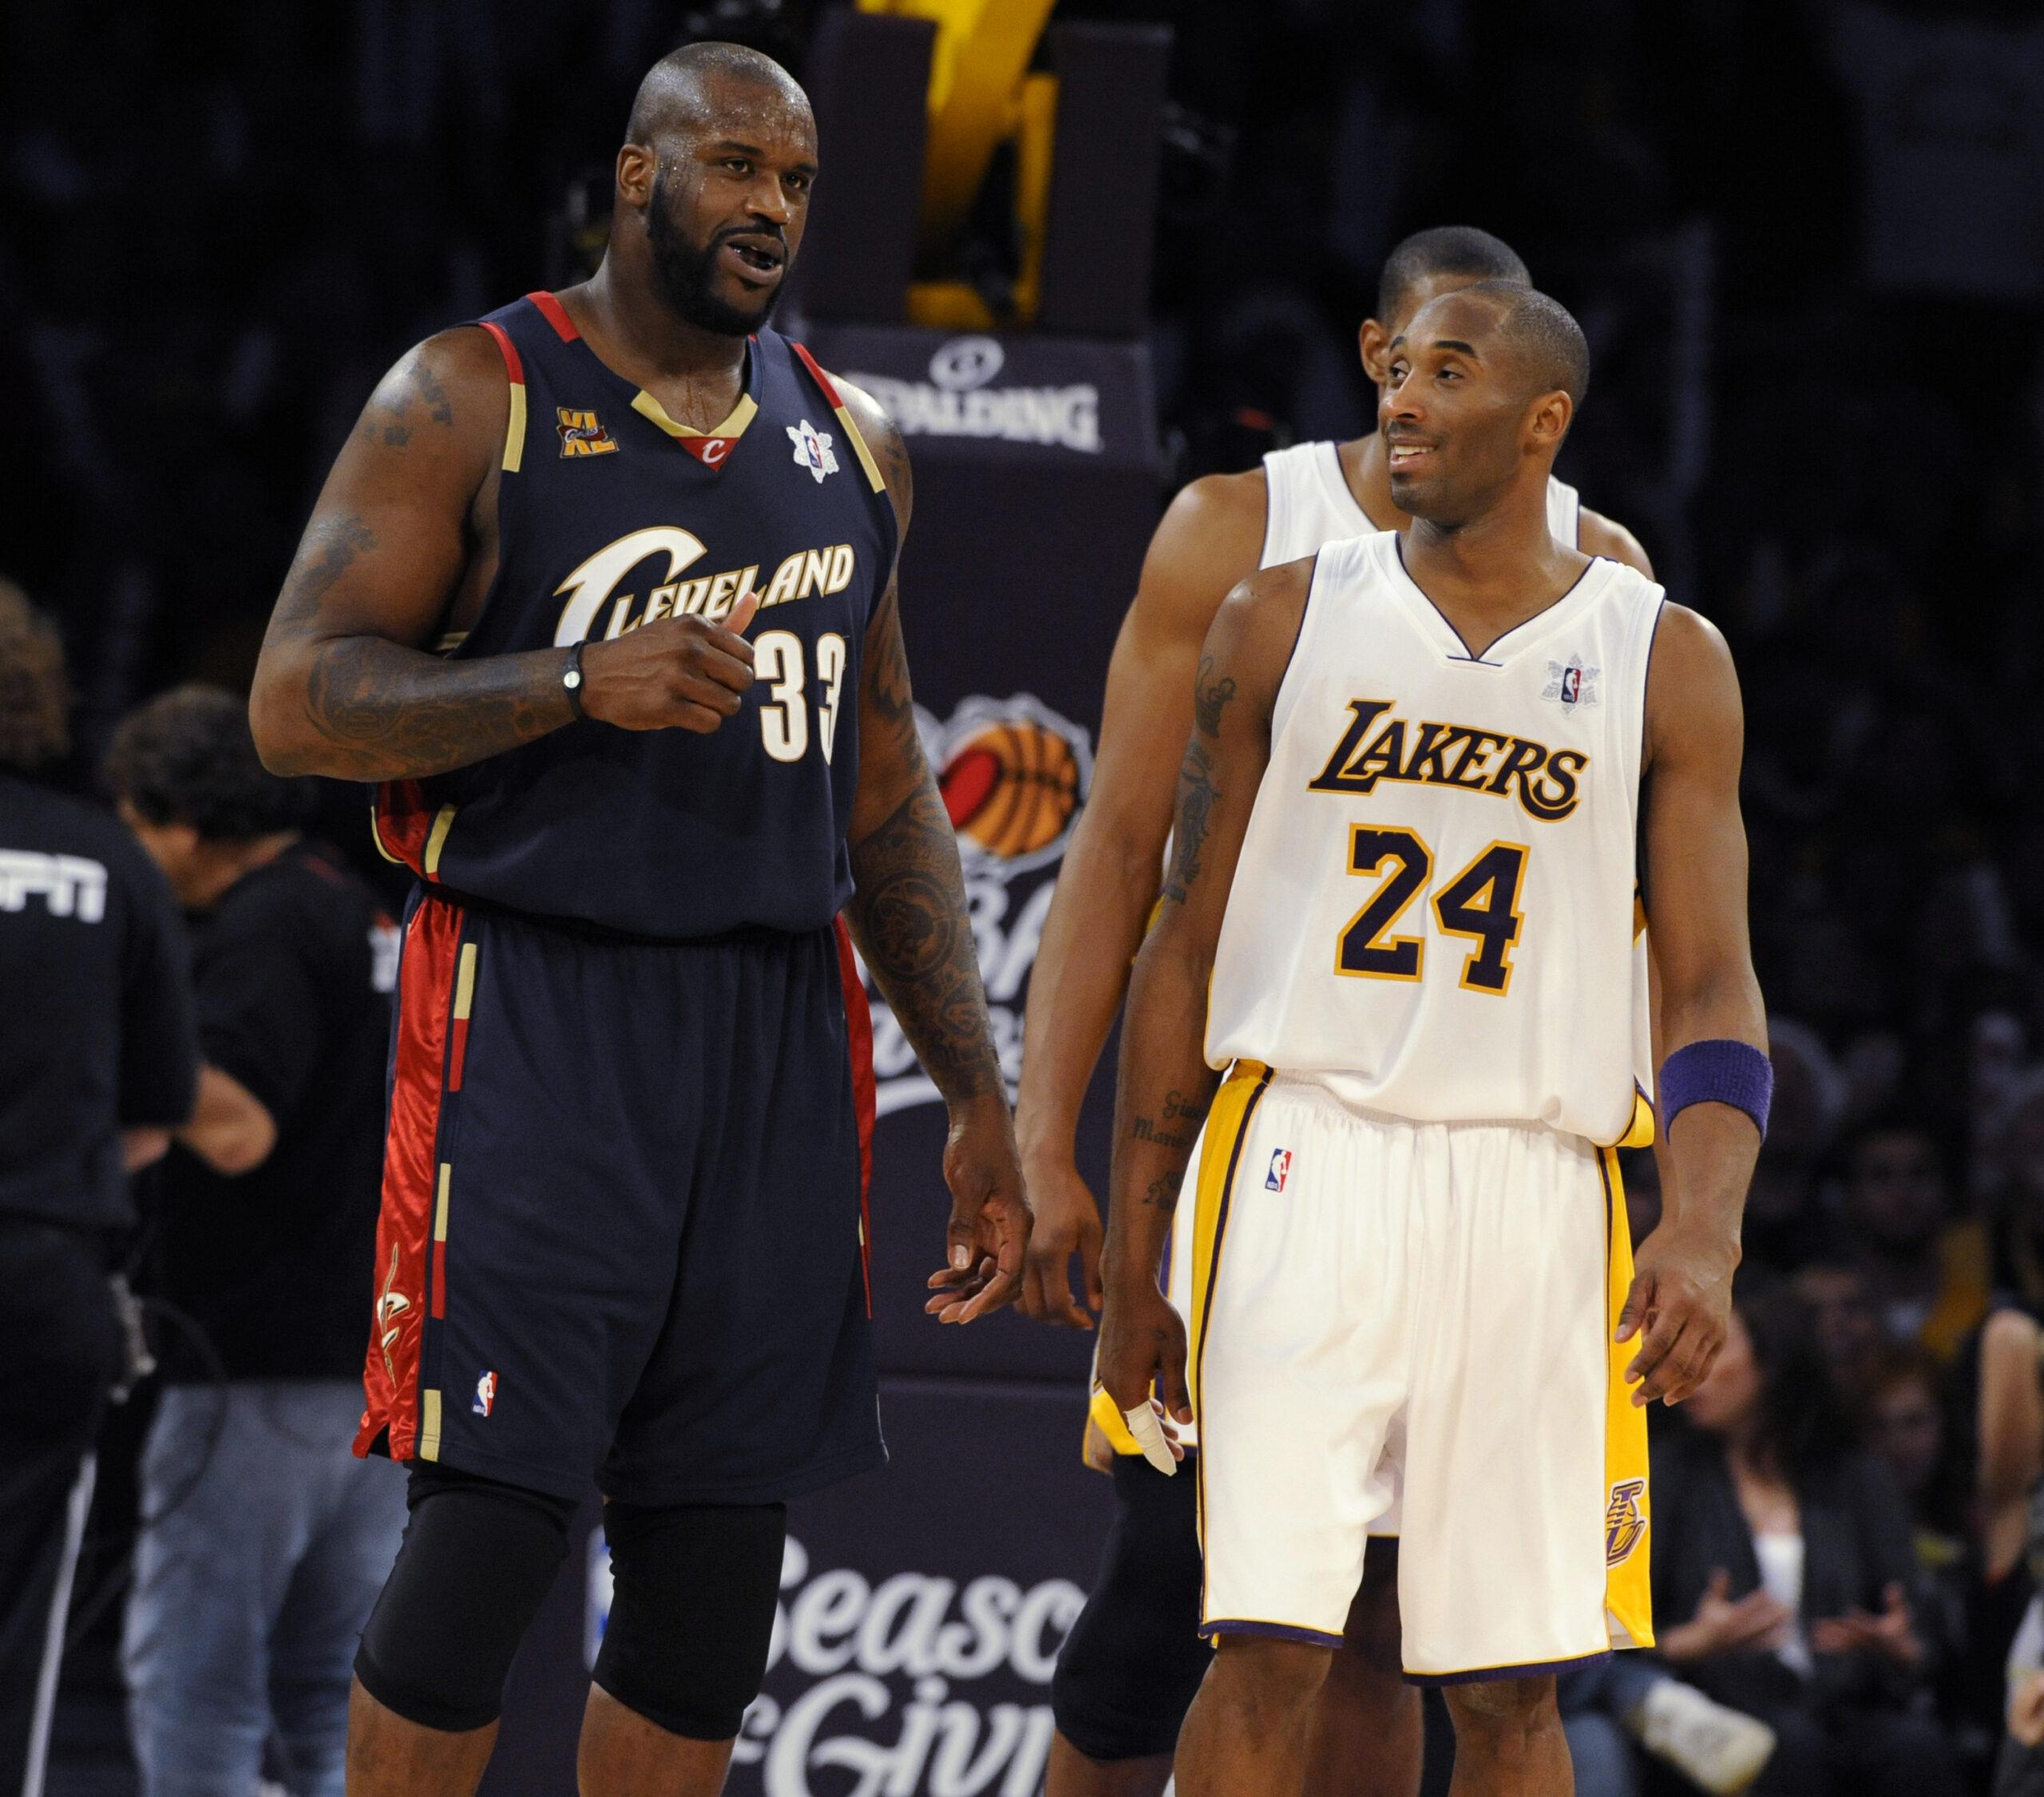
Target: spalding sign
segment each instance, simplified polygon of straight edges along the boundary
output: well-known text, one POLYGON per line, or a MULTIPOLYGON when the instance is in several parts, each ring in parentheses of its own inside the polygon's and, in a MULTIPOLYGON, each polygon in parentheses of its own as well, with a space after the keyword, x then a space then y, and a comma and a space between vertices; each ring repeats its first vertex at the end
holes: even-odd
POLYGON ((1092 382, 1037 386, 990 386, 1006 362, 1006 353, 999 340, 983 335, 950 339, 931 356, 927 381, 905 380, 876 371, 847 369, 845 378, 872 394, 905 436, 985 438, 1060 447, 1094 455, 1102 452, 1099 389, 1092 382))

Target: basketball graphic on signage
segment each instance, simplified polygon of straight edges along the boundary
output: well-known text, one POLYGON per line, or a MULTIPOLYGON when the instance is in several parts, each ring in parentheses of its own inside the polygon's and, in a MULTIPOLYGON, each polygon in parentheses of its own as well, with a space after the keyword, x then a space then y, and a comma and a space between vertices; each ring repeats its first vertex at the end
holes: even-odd
POLYGON ((1063 851, 1090 784, 1091 754, 1088 733, 1025 693, 1005 699, 967 698, 944 723, 925 718, 925 746, 937 772, 941 790, 965 858, 998 865, 1005 877, 1054 861, 1063 851))
POLYGON ((958 832, 995 857, 1009 860, 1031 853, 1056 841, 1070 824, 1079 802, 1080 768, 1072 746, 1061 734, 1030 718, 988 723, 953 748, 939 781, 950 818, 958 832))

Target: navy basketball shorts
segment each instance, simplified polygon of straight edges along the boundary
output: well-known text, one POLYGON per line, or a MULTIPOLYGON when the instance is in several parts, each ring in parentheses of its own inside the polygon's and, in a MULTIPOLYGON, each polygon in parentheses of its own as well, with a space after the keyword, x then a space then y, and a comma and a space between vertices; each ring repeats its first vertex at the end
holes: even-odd
POLYGON ((571 1499, 591 1488, 636 1504, 750 1504, 780 1501, 882 1463, 866 1261, 865 1181, 872 1114, 869 1023, 842 926, 799 936, 763 931, 683 944, 604 939, 421 891, 409 906, 404 932, 360 1451, 442 1464, 571 1499))

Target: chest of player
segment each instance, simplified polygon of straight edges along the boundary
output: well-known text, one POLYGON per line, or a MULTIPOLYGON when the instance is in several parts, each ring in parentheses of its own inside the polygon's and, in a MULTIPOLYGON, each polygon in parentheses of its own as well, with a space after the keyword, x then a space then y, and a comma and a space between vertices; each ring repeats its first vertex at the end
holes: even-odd
POLYGON ((1351 817, 1393 809, 1450 818, 1473 834, 1545 831, 1610 806, 1629 818, 1635 805, 1644 711, 1644 682, 1654 609, 1614 580, 1615 564, 1594 562, 1577 588, 1520 628, 1474 650, 1396 565, 1396 540, 1388 538, 1323 550, 1322 565, 1274 722, 1274 762, 1283 762, 1286 785, 1351 817))
POLYGON ((720 619, 747 590, 763 596, 753 638, 775 630, 800 638, 810 655, 828 637, 856 645, 886 577, 893 552, 891 517, 862 449, 786 341, 766 331, 749 343, 739 398, 726 419, 705 432, 678 426, 656 399, 608 368, 579 337, 564 340, 543 311, 529 306, 506 321, 521 378, 513 382, 512 433, 498 488, 498 570, 482 615, 460 651, 470 655, 614 638, 671 615, 720 619))

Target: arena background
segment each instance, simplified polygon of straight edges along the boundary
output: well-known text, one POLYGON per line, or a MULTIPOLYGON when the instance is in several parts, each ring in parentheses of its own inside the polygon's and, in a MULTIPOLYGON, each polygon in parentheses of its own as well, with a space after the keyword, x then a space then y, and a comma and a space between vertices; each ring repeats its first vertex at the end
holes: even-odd
MULTIPOLYGON (((412 341, 530 288, 577 278, 637 75, 684 36, 737 37, 782 56, 817 94, 826 168, 796 311, 824 362, 869 385, 907 429, 920 489, 903 607, 926 733, 965 844, 982 957, 1012 1076, 1037 932, 1090 766, 1106 655, 1160 503, 1182 481, 1301 438, 1358 435, 1370 417, 1353 340, 1385 250, 1419 226, 1471 222, 1503 235, 1588 330, 1596 378, 1560 472, 1642 538, 1670 589, 1730 635, 1748 695, 1753 927, 1782 1083, 1749 1229, 1749 1256, 1791 1269, 1830 1225, 1842 1141, 1898 1100, 1931 1118, 1948 1154, 1957 1213, 2012 1241, 2044 1201, 2044 1107, 2034 1079, 2044 922, 2038 322, 2044 289, 2044 23, 2018 0, 1220 0, 1184 6, 1062 0, 1035 53, 1024 133, 918 242, 922 69, 909 39, 831 6, 741 0, 695 11, 660 0, 350 0, 326 6, 191 0, 181 7, 12 8, 0 32, 0 372, 14 423, 0 436, 0 564, 62 619, 82 705, 71 784, 85 790, 113 723, 138 699, 183 679, 246 686, 268 607, 328 460, 378 375, 412 341)), ((875 1217, 889 1470, 797 1507, 777 1658, 731 1786, 775 1795, 1034 1791, 1048 1737, 1047 1676, 1096 1554, 1107 1492, 1077 1462, 1088 1340, 1002 1317, 966 1332, 938 1330, 919 1309, 941 1224, 940 1112, 883 1015, 875 1217)), ((147 1388, 114 1417, 73 1620, 52 1792, 128 1791, 113 1650, 147 1388)), ((522 1664, 490 1791, 571 1789, 572 1729, 604 1590, 600 1554, 570 1568, 522 1664)), ((358 793, 334 790, 326 826, 378 879, 358 793)), ((1098 1083, 1082 1164, 1103 1179, 1098 1083)))

